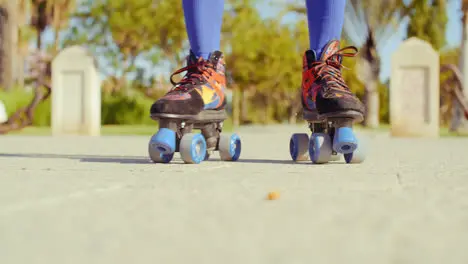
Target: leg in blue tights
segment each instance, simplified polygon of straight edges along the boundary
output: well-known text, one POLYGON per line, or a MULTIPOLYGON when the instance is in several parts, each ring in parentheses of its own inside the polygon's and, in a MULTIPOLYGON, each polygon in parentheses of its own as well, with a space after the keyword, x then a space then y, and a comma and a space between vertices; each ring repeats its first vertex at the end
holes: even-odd
MULTIPOLYGON (((303 104, 311 119, 333 120, 334 118, 341 119, 353 120, 353 122, 361 122, 364 117, 365 110, 364 106, 356 96, 351 91, 345 82, 341 73, 342 61, 343 57, 355 57, 358 50, 354 47, 347 47, 340 49, 339 42, 341 36, 344 19, 346 0, 306 0, 310 42, 310 50, 305 52, 303 62, 304 64, 302 76, 302 92, 303 104), (317 118, 317 112, 320 117, 322 118, 317 118)), ((351 149, 355 149, 356 145, 354 141, 342 143, 351 149)))
POLYGON ((210 53, 220 48, 220 39, 224 4, 224 0, 183 0, 183 6, 185 18, 186 28, 192 52, 198 57, 202 57, 205 59, 209 58, 210 53))
POLYGON ((320 58, 323 48, 332 40, 340 40, 343 26, 346 0, 306 0, 309 31, 310 49, 315 51, 317 53, 317 57, 320 58))
POLYGON ((191 52, 187 62, 187 66, 174 72, 173 75, 185 73, 185 76, 176 83, 170 78, 174 85, 168 93, 153 104, 150 111, 153 117, 172 115, 195 116, 199 115, 204 110, 220 110, 224 108, 226 104, 224 93, 226 87, 225 68, 223 56, 220 50, 220 39, 224 4, 224 0, 183 0, 183 7, 187 32, 190 44, 191 52))

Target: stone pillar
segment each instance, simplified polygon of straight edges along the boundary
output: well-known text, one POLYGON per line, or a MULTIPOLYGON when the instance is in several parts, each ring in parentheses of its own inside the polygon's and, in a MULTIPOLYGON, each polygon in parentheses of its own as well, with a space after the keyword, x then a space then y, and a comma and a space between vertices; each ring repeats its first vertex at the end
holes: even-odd
POLYGON ((439 55, 430 44, 417 38, 410 38, 404 42, 392 56, 390 98, 390 112, 391 132, 392 136, 415 137, 439 137, 439 118, 440 99, 439 78, 440 74, 439 55))
POLYGON ((94 59, 84 48, 78 46, 74 46, 61 51, 53 61, 52 66, 52 118, 51 122, 53 135, 78 134, 96 136, 100 135, 101 111, 101 89, 100 82, 94 59))

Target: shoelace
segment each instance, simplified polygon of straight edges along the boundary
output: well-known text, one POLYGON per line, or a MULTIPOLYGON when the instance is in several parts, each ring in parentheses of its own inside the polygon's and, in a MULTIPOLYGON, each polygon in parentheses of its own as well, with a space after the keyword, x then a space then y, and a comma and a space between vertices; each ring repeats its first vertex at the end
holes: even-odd
POLYGON ((189 65, 178 70, 171 74, 170 79, 171 82, 174 87, 170 92, 186 92, 193 88, 197 84, 201 82, 207 77, 212 75, 212 72, 208 69, 213 67, 210 62, 200 58, 196 63, 189 65), (177 83, 173 79, 174 76, 184 72, 188 74, 177 83))
POLYGON ((330 56, 327 60, 323 61, 317 61, 312 63, 311 68, 316 78, 322 78, 326 83, 330 85, 328 88, 336 88, 340 90, 349 91, 349 89, 344 80, 342 76, 341 70, 344 66, 340 62, 341 57, 354 57, 358 54, 358 49, 353 46, 348 46, 337 51, 330 56), (350 52, 344 52, 348 50, 353 50, 350 52))

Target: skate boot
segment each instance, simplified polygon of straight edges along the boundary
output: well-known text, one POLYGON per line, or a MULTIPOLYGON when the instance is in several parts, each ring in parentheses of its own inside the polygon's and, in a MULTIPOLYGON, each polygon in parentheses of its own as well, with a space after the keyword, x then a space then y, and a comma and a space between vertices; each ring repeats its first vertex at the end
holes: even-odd
POLYGON ((353 124, 363 120, 365 110, 364 106, 356 96, 350 91, 341 74, 342 62, 343 57, 355 57, 358 50, 354 47, 339 48, 340 42, 335 40, 327 44, 320 58, 317 58, 315 51, 309 50, 305 52, 303 59, 302 88, 302 101, 304 112, 303 117, 309 124, 312 134, 310 138, 305 134, 294 134, 290 141, 290 151, 292 159, 296 161, 311 159, 313 163, 324 163, 341 159, 343 153, 346 163, 361 163, 364 158, 362 148, 358 148, 358 142, 352 129, 353 124), (345 52, 350 49, 353 52, 345 52))
POLYGON ((227 114, 224 109, 226 102, 224 94, 226 89, 225 66, 223 56, 220 51, 214 51, 207 60, 200 58, 191 53, 187 60, 187 66, 174 72, 171 76, 172 89, 165 95, 153 104, 150 111, 152 119, 159 121, 159 130, 151 139, 149 145, 149 156, 155 163, 169 163, 172 159, 175 152, 180 152, 182 160, 186 163, 198 163, 207 159, 213 151, 218 150, 222 160, 236 161, 240 157, 241 145, 238 134, 227 135, 221 134, 223 121, 227 119, 227 114), (174 75, 186 72, 185 76, 177 83, 173 79, 174 75), (195 129, 200 129, 201 133, 191 133, 195 129))

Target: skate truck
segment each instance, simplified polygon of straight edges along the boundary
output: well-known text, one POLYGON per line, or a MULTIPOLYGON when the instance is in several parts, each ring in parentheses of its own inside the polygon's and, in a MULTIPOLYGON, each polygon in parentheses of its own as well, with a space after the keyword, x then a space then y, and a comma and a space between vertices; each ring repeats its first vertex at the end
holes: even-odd
POLYGON ((159 129, 157 133, 153 135, 149 143, 149 155, 152 161, 156 163, 169 163, 173 158, 175 152, 179 152, 184 163, 197 164, 209 158, 211 153, 218 150, 221 160, 226 161, 238 161, 241 151, 241 142, 240 137, 236 134, 222 134, 223 127, 223 123, 228 117, 225 110, 205 110, 197 115, 154 114, 153 113, 152 118, 159 121, 159 129), (193 129, 199 129, 202 133, 193 133, 193 129))

